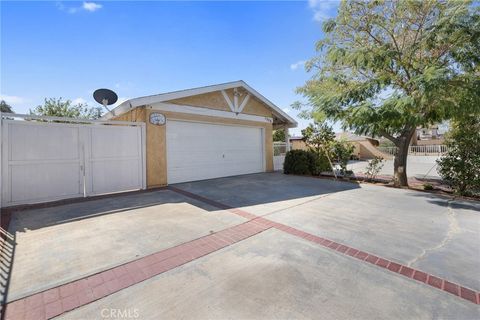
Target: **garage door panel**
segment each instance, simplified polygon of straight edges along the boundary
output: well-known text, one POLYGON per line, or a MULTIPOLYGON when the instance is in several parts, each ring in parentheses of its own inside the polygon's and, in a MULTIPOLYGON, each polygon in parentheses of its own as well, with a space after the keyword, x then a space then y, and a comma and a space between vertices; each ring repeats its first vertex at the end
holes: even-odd
POLYGON ((183 168, 172 170, 169 174, 170 179, 176 179, 175 182, 169 182, 171 183, 175 183, 200 180, 217 178, 229 176, 239 175, 253 173, 258 173, 259 171, 254 168, 250 170, 240 169, 233 169, 229 167, 209 166, 205 166, 202 171, 194 170, 190 171, 183 168))
POLYGON ((221 125, 202 123, 175 121, 168 121, 167 126, 167 149, 168 183, 174 183, 207 179, 236 175, 260 172, 264 171, 263 144, 262 128, 250 127, 221 125))
POLYGON ((80 196, 83 194, 80 185, 81 174, 78 162, 62 163, 41 163, 18 165, 14 165, 10 166, 11 197, 10 201, 15 202, 32 201, 34 202, 44 200, 58 199, 67 197, 80 196))
POLYGON ((213 161, 220 163, 225 163, 225 164, 233 162, 238 163, 255 162, 255 165, 259 165, 260 156, 255 154, 250 154, 251 149, 229 150, 217 150, 213 149, 206 151, 202 149, 192 149, 187 151, 183 150, 179 151, 175 156, 170 157, 169 167, 199 166, 197 164, 209 164, 213 161), (185 161, 184 158, 191 158, 193 161, 185 161), (239 150, 239 154, 235 152, 239 150), (193 159, 193 155, 196 157, 193 159))

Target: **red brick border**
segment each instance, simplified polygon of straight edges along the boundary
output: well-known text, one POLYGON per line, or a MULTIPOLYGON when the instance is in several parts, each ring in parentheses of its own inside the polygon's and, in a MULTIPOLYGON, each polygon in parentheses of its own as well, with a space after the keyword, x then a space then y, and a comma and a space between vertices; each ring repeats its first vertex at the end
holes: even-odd
POLYGON ((380 257, 346 245, 305 232, 298 229, 257 216, 237 208, 233 208, 224 204, 217 202, 187 191, 172 187, 169 187, 169 189, 190 197, 218 207, 221 209, 227 209, 228 211, 268 226, 315 243, 337 252, 374 265, 397 274, 452 294, 476 304, 480 304, 480 292, 464 287, 460 285, 441 278, 380 257))
POLYGON ((345 245, 334 241, 313 235, 294 228, 289 227, 278 223, 273 222, 272 227, 293 235, 315 243, 336 251, 341 254, 349 256, 362 261, 366 262, 408 278, 425 284, 452 294, 476 304, 480 304, 480 293, 452 282, 409 267, 377 256, 345 245))
POLYGON ((191 241, 141 258, 136 260, 66 284, 8 303, 5 307, 5 319, 17 319, 22 320, 33 319, 38 320, 51 318, 97 300, 167 271, 255 235, 271 228, 267 225, 252 220, 191 241))

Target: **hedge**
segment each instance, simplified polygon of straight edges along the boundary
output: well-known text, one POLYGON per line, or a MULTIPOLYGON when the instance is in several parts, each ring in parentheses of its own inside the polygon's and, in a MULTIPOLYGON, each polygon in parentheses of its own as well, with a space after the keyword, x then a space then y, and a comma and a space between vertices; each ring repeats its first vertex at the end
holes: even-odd
POLYGON ((331 171, 331 168, 327 158, 322 154, 318 154, 312 151, 296 150, 292 150, 286 153, 284 164, 284 173, 287 174, 312 175, 318 175, 322 172, 331 171))

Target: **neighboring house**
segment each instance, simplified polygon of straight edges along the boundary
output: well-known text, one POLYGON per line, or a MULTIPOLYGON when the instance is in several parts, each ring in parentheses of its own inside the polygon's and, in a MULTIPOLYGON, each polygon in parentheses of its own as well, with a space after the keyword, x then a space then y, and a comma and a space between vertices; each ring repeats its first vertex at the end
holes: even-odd
POLYGON ((357 135, 350 132, 342 132, 340 133, 336 133, 336 139, 343 139, 353 144, 354 148, 354 156, 361 160, 374 158, 375 156, 382 157, 385 159, 390 159, 391 155, 386 154, 377 149, 379 145, 379 140, 369 137, 357 135))
MULTIPOLYGON (((336 139, 344 139, 349 142, 353 144, 354 148, 353 154, 355 158, 362 159, 371 159, 376 156, 380 156, 386 159, 390 159, 391 156, 383 153, 377 149, 379 142, 378 140, 369 137, 356 135, 352 133, 348 132, 344 132, 340 133, 336 133, 336 139)), ((304 141, 302 137, 291 137, 290 139, 291 149, 295 149, 308 150, 308 147, 304 141)))
POLYGON ((293 136, 289 138, 290 144, 290 149, 293 150, 307 150, 309 149, 306 144, 303 140, 303 137, 293 136))
POLYGON ((168 184, 252 173, 273 171, 273 159, 272 130, 285 129, 296 127, 296 121, 259 93, 242 81, 236 81, 227 83, 166 93, 136 98, 125 101, 102 118, 107 119, 146 122, 146 171, 148 188, 163 186, 168 184))
POLYGON ((444 143, 444 138, 443 134, 439 129, 439 125, 434 125, 427 128, 417 128, 416 133, 412 139, 412 145, 416 146, 425 145, 440 145, 444 143))

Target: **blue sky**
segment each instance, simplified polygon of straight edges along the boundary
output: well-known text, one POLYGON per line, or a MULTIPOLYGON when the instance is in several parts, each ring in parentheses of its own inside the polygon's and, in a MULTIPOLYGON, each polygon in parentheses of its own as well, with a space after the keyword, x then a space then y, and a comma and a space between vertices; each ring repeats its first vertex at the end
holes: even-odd
MULTIPOLYGON (((335 14, 337 1, 313 1, 265 2, 221 2, 76 2, 72 1, 56 2, 1 2, 1 48, 0 95, 21 114, 41 103, 45 97, 62 97, 95 105, 91 94, 96 88, 105 87, 115 90, 122 101, 129 98, 242 79, 295 118, 297 112, 291 110, 290 104, 301 98, 293 91, 311 76, 304 71, 303 62, 313 56, 315 42, 322 37, 321 21, 335 14)), ((309 121, 299 120, 299 128, 290 131, 298 135, 309 121)))

